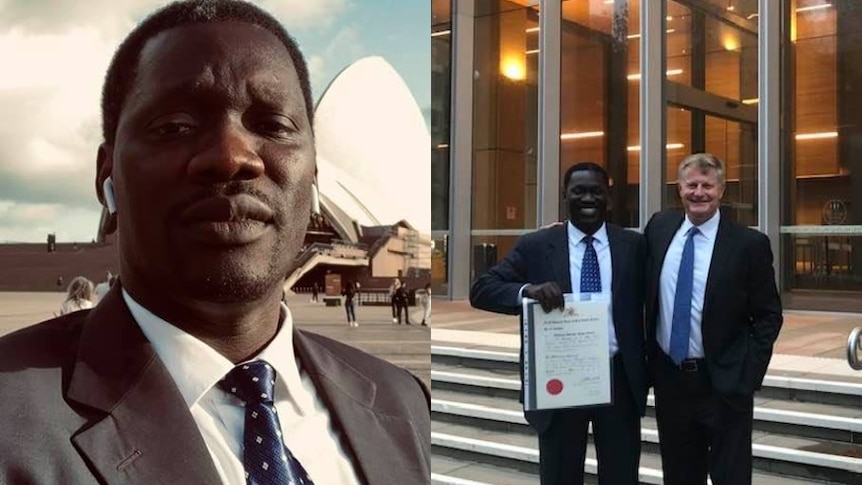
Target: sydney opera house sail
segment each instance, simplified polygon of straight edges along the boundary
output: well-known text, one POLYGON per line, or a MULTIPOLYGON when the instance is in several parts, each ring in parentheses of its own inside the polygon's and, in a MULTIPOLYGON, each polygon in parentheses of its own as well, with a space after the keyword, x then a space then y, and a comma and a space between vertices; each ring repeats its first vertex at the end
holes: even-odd
POLYGON ((341 72, 324 92, 315 109, 315 129, 320 188, 325 212, 328 205, 335 206, 348 217, 363 226, 391 225, 403 220, 422 234, 430 235, 430 135, 421 111, 402 78, 385 60, 379 57, 367 57, 356 62, 341 72))

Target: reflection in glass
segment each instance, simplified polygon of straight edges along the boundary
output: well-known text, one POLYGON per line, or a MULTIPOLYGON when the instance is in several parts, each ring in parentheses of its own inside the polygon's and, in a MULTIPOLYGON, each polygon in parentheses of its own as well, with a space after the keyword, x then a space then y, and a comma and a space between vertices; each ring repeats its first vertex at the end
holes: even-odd
POLYGON ((639 2, 622 0, 614 2, 592 1, 562 1, 561 37, 560 136, 560 178, 572 164, 585 161, 597 162, 608 170, 614 185, 612 221, 627 227, 638 227, 639 150, 629 150, 639 144, 639 2))
MULTIPOLYGON (((432 231, 444 231, 449 229, 449 192, 450 158, 449 146, 450 134, 451 80, 451 0, 432 0, 431 57, 432 102, 431 111, 431 191, 432 231)), ((448 294, 447 245, 446 238, 435 238, 433 242, 431 275, 432 281, 432 294, 448 294)))
POLYGON ((859 49, 859 40, 862 33, 862 4, 853 0, 835 0, 831 1, 797 0, 784 25, 785 51, 786 102, 783 112, 786 129, 784 133, 784 169, 785 178, 783 202, 785 209, 782 232, 788 233, 784 250, 785 271, 793 277, 787 280, 790 289, 841 290, 862 290, 862 178, 862 97, 858 96, 862 88, 862 53, 859 49))
POLYGON ((536 200, 538 101, 538 7, 526 7, 512 2, 492 0, 478 0, 475 4, 474 43, 473 128, 472 229, 519 229, 536 227, 536 200))
POLYGON ((680 207, 676 185, 678 166, 682 159, 691 153, 710 152, 722 159, 726 166, 726 189, 722 204, 722 213, 744 225, 754 226, 758 224, 757 198, 758 194, 757 121, 757 1, 750 0, 729 2, 667 2, 667 57, 666 88, 668 105, 666 115, 667 131, 665 207, 680 207))

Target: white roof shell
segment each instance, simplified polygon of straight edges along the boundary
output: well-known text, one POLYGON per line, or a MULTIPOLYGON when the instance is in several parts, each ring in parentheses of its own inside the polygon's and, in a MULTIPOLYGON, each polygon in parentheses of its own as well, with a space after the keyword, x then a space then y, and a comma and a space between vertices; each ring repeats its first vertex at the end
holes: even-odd
MULTIPOLYGON (((352 219, 365 226, 388 225, 404 220, 423 234, 430 234, 430 135, 420 108, 399 74, 382 57, 366 57, 355 62, 340 73, 324 92, 315 109, 315 128, 319 190, 325 196, 324 205, 331 203, 352 219)), ((350 221, 340 221, 344 225, 350 225, 350 221)))

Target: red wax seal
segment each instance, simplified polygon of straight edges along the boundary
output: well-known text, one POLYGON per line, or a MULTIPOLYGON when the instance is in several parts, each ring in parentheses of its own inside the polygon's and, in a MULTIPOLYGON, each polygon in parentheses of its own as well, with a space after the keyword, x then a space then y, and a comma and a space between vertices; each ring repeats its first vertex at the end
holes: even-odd
POLYGON ((561 393, 563 389, 563 383, 557 379, 553 379, 547 382, 546 388, 549 394, 553 395, 557 395, 561 393))

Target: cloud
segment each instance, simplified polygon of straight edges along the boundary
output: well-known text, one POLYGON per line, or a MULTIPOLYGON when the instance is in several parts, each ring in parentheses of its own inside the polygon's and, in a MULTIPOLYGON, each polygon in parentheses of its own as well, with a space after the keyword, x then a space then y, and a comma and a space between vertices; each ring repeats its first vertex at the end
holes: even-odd
MULTIPOLYGON (((95 154, 101 140, 100 95, 104 74, 117 46, 124 36, 149 13, 169 1, 165 0, 0 0, 0 65, 4 66, 0 81, 0 107, 5 118, 0 128, 0 240, 24 240, 43 241, 46 231, 56 231, 60 240, 89 240, 96 236, 100 209, 94 192, 95 154)), ((309 66, 315 85, 325 85, 337 72, 327 72, 345 66, 344 58, 357 56, 363 49, 359 30, 352 28, 340 28, 356 0, 258 0, 258 4, 276 17, 292 32, 299 32, 298 41, 323 46, 308 57, 309 66)))
POLYGON ((281 21, 289 31, 313 29, 318 30, 330 27, 336 20, 350 9, 351 3, 347 0, 259 0, 259 5, 281 21))
POLYGON ((94 209, 88 209, 80 208, 70 209, 60 204, 26 204, 5 200, 0 200, 0 243, 7 242, 40 242, 45 241, 48 233, 56 233, 58 242, 89 242, 95 238, 100 213, 98 208, 94 209))

